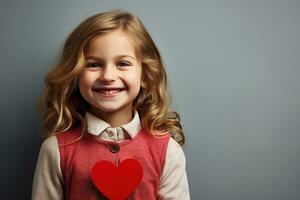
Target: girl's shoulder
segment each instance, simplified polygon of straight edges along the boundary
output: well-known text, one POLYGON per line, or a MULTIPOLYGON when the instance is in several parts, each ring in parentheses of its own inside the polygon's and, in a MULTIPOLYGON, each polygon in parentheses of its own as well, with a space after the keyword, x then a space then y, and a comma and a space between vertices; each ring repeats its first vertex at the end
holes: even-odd
POLYGON ((169 154, 175 157, 177 157, 181 159, 181 160, 186 158, 185 157, 184 152, 181 145, 172 137, 171 136, 168 144, 168 150, 169 154))
POLYGON ((147 144, 148 147, 154 147, 156 150, 159 146, 159 149, 161 149, 161 147, 168 146, 169 141, 171 137, 170 133, 168 132, 163 132, 165 133, 158 131, 148 132, 144 130, 143 130, 139 133, 140 137, 139 138, 143 140, 145 144, 147 144))
POLYGON ((71 139, 75 137, 81 133, 81 132, 80 128, 71 128, 67 130, 66 131, 60 132, 54 135, 58 138, 71 138, 71 139))
POLYGON ((57 133, 55 136, 59 145, 59 147, 64 146, 67 144, 70 144, 74 143, 79 140, 83 137, 85 132, 82 131, 81 128, 72 128, 63 132, 57 133))
POLYGON ((58 143, 56 138, 53 134, 53 136, 50 136, 42 142, 40 149, 39 154, 40 159, 44 159, 46 158, 52 160, 56 160, 57 156, 58 143))
POLYGON ((153 140, 169 140, 170 136, 171 138, 171 133, 168 131, 165 132, 157 130, 150 132, 148 132, 143 129, 140 131, 144 133, 144 137, 145 136, 153 140))

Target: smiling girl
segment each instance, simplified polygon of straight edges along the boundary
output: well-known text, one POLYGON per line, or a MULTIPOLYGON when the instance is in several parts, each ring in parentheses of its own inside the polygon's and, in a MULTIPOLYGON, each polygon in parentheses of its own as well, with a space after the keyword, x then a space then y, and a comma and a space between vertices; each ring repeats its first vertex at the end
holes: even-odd
POLYGON ((39 108, 48 137, 43 143, 40 150, 33 181, 32 199, 36 200, 89 199, 134 199, 153 200, 157 199, 166 200, 190 200, 188 182, 186 172, 186 160, 181 147, 185 140, 178 113, 172 110, 170 106, 166 72, 162 62, 160 54, 149 34, 138 17, 128 12, 116 11, 110 11, 91 16, 76 27, 66 40, 61 57, 58 63, 47 75, 45 79, 45 87, 40 100, 39 108), (134 160, 141 168, 142 177, 134 188, 127 194, 122 196, 121 192, 126 187, 126 183, 120 187, 116 185, 112 186, 113 194, 109 194, 101 187, 95 184, 91 175, 93 167, 100 161, 106 161, 118 167, 128 159, 134 160))

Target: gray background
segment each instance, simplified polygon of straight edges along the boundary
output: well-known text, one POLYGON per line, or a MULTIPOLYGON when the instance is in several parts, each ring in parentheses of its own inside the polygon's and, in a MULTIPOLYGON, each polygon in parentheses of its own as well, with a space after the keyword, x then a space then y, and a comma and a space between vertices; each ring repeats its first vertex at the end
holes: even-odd
POLYGON ((180 113, 187 140, 184 150, 186 155, 191 198, 197 200, 299 200, 300 196, 300 102, 299 86, 300 46, 299 38, 300 32, 300 2, 295 0, 272 1, 268 0, 235 0, 219 1, 215 0, 187 1, 142 1, 134 0, 104 1, 81 1, 77 0, 51 1, 18 0, 12 1, 2 0, 0 6, 0 20, 1 104, 1 199, 30 199, 32 179, 40 145, 42 141, 40 120, 35 107, 43 86, 43 78, 46 72, 55 62, 64 40, 73 28, 85 18, 98 12, 119 8, 131 11, 140 16, 161 51, 168 73, 173 95, 173 107, 180 113))

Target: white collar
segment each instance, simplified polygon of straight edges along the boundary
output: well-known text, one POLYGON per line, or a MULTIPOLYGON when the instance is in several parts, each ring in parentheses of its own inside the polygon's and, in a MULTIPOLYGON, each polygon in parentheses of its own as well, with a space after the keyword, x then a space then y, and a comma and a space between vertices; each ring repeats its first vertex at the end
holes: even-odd
POLYGON ((131 138, 134 138, 141 128, 140 119, 138 112, 135 110, 133 119, 128 123, 120 127, 116 127, 112 128, 110 124, 109 124, 103 120, 92 114, 88 112, 86 112, 85 119, 86 117, 87 125, 87 129, 89 133, 96 136, 100 136, 102 132, 104 132, 107 128, 114 129, 118 129, 116 130, 121 131, 125 130, 131 138))

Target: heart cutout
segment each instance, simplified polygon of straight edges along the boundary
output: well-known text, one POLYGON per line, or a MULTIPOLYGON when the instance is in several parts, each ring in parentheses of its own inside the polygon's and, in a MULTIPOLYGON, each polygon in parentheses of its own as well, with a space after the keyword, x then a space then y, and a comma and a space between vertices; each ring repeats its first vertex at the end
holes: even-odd
POLYGON ((123 200, 129 197, 130 194, 134 191, 137 186, 141 181, 143 176, 143 169, 141 165, 137 160, 133 159, 126 159, 117 166, 116 166, 111 162, 103 160, 96 163, 92 168, 91 173, 91 177, 92 181, 97 188, 107 197, 111 200, 123 200))

